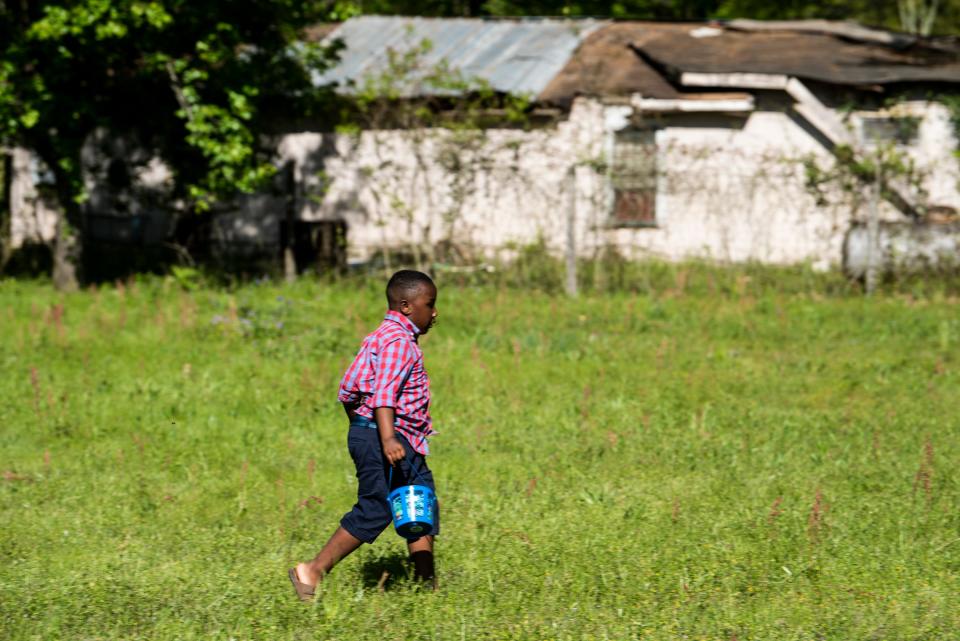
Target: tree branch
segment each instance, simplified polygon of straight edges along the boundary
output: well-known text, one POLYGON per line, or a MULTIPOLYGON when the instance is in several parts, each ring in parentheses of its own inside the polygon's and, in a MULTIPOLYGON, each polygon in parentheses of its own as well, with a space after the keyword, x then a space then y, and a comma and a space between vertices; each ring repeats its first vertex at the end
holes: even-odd
POLYGON ((174 68, 172 61, 168 60, 165 65, 170 81, 171 88, 175 95, 178 103, 186 115, 189 122, 193 122, 194 118, 192 107, 187 100, 178 77, 174 68))

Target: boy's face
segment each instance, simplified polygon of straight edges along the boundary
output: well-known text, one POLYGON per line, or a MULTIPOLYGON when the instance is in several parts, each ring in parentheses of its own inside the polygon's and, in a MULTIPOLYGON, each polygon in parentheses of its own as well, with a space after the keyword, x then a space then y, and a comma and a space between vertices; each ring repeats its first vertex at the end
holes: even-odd
POLYGON ((425 284, 417 289, 409 298, 400 301, 400 311, 414 323, 422 334, 426 334, 438 316, 438 312, 436 307, 437 291, 435 286, 425 284))

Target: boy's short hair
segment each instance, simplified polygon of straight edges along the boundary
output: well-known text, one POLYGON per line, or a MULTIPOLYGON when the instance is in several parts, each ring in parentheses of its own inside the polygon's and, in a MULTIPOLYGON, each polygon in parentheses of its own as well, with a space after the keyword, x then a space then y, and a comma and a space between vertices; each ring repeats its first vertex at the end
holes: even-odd
POLYGON ((392 306, 405 299, 409 300, 421 287, 428 286, 436 288, 436 286, 432 279, 426 274, 422 272, 414 270, 400 270, 393 274, 388 283, 386 289, 386 293, 388 304, 392 306))

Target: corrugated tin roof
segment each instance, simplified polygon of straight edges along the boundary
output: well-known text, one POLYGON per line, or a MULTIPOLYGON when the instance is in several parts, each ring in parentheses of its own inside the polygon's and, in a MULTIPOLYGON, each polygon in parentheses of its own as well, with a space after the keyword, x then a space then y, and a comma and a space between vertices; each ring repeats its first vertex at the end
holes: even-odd
MULTIPOLYGON (((343 93, 351 93, 350 85, 362 86, 365 81, 389 70, 389 50, 402 54, 415 49, 428 40, 432 48, 419 60, 425 68, 444 63, 467 79, 480 79, 499 92, 537 96, 563 68, 584 38, 605 23, 594 20, 560 20, 540 19, 494 20, 364 16, 347 20, 331 33, 326 39, 341 39, 345 45, 337 65, 313 79, 317 85, 337 83, 343 93)), ((422 87, 414 79, 402 90, 407 96, 441 92, 422 87)))

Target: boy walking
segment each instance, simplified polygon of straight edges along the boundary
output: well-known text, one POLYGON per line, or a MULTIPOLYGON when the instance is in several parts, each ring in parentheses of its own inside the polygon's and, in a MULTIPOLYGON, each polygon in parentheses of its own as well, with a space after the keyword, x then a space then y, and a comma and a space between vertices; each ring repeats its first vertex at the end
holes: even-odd
MULTIPOLYGON (((430 397, 429 382, 417 338, 430 330, 438 315, 436 307, 437 289, 430 277, 419 271, 400 270, 390 278, 386 291, 389 310, 380 326, 364 340, 358 353, 342 379, 338 396, 349 418, 348 449, 355 464, 358 483, 357 503, 341 520, 340 525, 314 559, 290 569, 288 575, 300 599, 306 601, 313 598, 316 586, 336 563, 365 543, 372 543, 393 520, 386 496, 395 487, 414 483, 435 489, 432 473, 427 466, 425 457, 429 452, 427 439, 434 433, 429 412, 430 397)), ((417 580, 435 582, 433 539, 439 530, 439 514, 434 514, 434 531, 429 535, 407 540, 417 580)))

